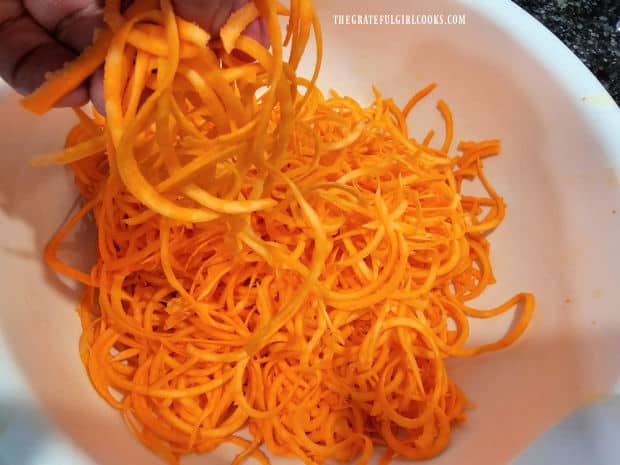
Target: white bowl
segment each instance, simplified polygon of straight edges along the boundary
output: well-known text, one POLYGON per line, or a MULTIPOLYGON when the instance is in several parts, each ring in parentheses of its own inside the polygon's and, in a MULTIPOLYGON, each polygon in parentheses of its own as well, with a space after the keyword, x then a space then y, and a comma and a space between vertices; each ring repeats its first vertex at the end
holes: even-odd
MULTIPOLYGON (((502 138, 503 155, 487 162, 488 174, 508 203, 507 220, 491 237, 492 257, 498 281, 480 301, 481 305, 495 303, 520 290, 534 291, 538 300, 535 318, 524 338, 506 351, 450 362, 450 370, 474 404, 467 423, 454 429, 449 448, 433 464, 486 465, 507 463, 544 431, 577 406, 619 390, 620 360, 620 310, 616 293, 620 284, 620 151, 617 140, 620 130, 620 110, 586 68, 549 32, 513 4, 504 1, 360 0, 333 1, 317 0, 326 46, 320 84, 323 89, 332 87, 369 103, 371 83, 401 104, 419 87, 434 81, 440 86, 410 117, 415 137, 423 135, 430 126, 442 130, 441 120, 433 106, 440 95, 454 110, 456 139, 502 138), (333 24, 333 14, 465 13, 467 25, 363 26, 333 24)), ((70 175, 61 168, 30 168, 30 156, 60 147, 73 117, 66 111, 55 111, 39 119, 19 109, 16 96, 4 88, 0 97, 0 345, 0 463, 14 465, 46 464, 152 464, 158 461, 135 440, 118 415, 94 394, 79 360, 77 344, 80 328, 74 309, 79 287, 47 270, 40 259, 45 242, 64 220, 77 196, 70 175)), ((85 224, 69 239, 62 253, 74 261, 91 253, 93 246, 92 226, 85 224)), ((474 336, 481 340, 501 336, 511 317, 475 326, 474 336)), ((221 448, 207 459, 211 463, 227 463, 235 449, 221 448)), ((274 463, 295 463, 278 458, 274 463)), ((304 65, 310 69, 310 52, 304 65)))

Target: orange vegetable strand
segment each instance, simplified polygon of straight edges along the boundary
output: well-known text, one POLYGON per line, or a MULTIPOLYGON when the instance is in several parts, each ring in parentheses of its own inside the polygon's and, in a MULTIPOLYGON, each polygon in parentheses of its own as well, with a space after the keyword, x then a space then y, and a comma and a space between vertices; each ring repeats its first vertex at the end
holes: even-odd
POLYGON ((448 153, 454 137, 452 112, 442 99, 437 105, 445 121, 445 138, 440 149, 430 148, 432 129, 421 145, 408 135, 406 119, 419 101, 436 87, 434 83, 419 91, 402 109, 374 89, 376 99, 368 108, 335 92, 327 98, 315 86, 322 55, 320 28, 311 0, 291 0, 290 11, 274 0, 259 0, 232 16, 222 31, 222 42, 212 41, 203 30, 174 16, 170 0, 137 3, 138 8, 121 16, 119 2, 106 2, 106 20, 115 31, 105 30, 92 49, 64 70, 66 81, 54 77, 23 102, 31 110, 43 113, 105 60, 106 119, 76 110, 79 122, 69 134, 65 151, 47 156, 41 162, 69 164, 86 204, 51 240, 44 255, 50 267, 87 285, 78 310, 83 329, 79 352, 94 388, 117 410, 140 441, 173 465, 185 454, 209 452, 225 442, 242 448, 230 463, 237 465, 250 456, 266 465, 265 447, 272 455, 293 456, 311 465, 331 460, 368 464, 377 446, 385 447, 380 463, 384 465, 397 456, 420 460, 443 452, 456 425, 466 419, 467 398, 450 377, 444 360, 503 349, 519 339, 533 316, 534 296, 521 292, 495 308, 479 310, 469 304, 494 282, 487 233, 499 225, 505 215, 505 203, 484 174, 483 160, 500 152, 499 140, 459 142, 458 155, 448 153), (56 251, 69 230, 91 211, 97 224, 97 260, 88 274, 58 260, 56 251), (513 309, 518 313, 512 328, 495 342, 469 346, 470 319, 489 319, 513 309), (317 62, 310 80, 297 76, 297 67, 312 32, 317 46, 317 62), (241 32, 259 14, 265 22, 272 46, 270 51, 241 32), (465 181, 481 182, 485 196, 467 195, 465 181), (256 61, 244 64, 228 52, 236 48, 256 61), (277 14, 290 18, 285 35, 280 29, 277 14), (253 439, 235 436, 245 426, 253 439), (289 58, 284 58, 284 43, 290 43, 289 58))

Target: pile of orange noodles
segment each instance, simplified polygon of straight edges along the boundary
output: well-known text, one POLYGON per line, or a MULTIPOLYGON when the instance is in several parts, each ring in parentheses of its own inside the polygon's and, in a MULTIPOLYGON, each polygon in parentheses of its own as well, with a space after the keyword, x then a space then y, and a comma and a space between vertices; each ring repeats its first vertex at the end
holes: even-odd
POLYGON ((273 455, 296 457, 310 464, 334 460, 367 464, 376 446, 383 446, 385 463, 394 455, 416 459, 434 457, 447 446, 452 427, 465 419, 466 398, 446 373, 445 358, 477 355, 508 346, 523 333, 532 315, 534 296, 520 293, 492 310, 475 310, 466 304, 494 282, 486 233, 496 227, 504 217, 504 203, 483 175, 482 159, 498 153, 499 141, 461 142, 458 156, 449 156, 453 120, 444 101, 437 105, 446 122, 446 138, 439 149, 432 142, 432 131, 422 143, 409 136, 406 119, 411 108, 435 86, 424 88, 402 109, 378 93, 369 108, 335 93, 326 99, 314 85, 323 50, 319 27, 311 0, 292 0, 290 10, 272 0, 257 0, 235 13, 215 40, 197 26, 174 16, 169 0, 136 2, 122 14, 117 1, 106 1, 106 29, 99 34, 93 47, 24 100, 24 107, 43 113, 105 60, 105 118, 75 109, 81 121, 69 134, 66 150, 45 157, 40 162, 69 164, 85 201, 83 208, 50 242, 45 257, 53 268, 87 284, 79 310, 83 328, 79 351, 95 389, 109 404, 120 410, 132 430, 145 445, 175 465, 183 454, 208 451, 227 441, 242 447, 234 465, 251 456, 266 464, 261 445, 273 455), (91 211, 98 229, 97 262, 87 274, 59 261, 55 249, 70 229, 91 211), (470 318, 492 318, 521 304, 517 323, 498 342, 467 348, 470 318), (296 69, 312 31, 317 48, 317 65, 310 81, 296 75, 296 69), (260 14, 266 23, 272 44, 269 51, 240 32, 260 14), (460 193, 463 179, 480 180, 489 196, 473 197, 460 193), (277 15, 288 15, 288 28, 282 34, 277 15), (250 56, 255 62, 239 60, 233 48, 250 56), (247 426, 251 439, 236 435, 247 426))

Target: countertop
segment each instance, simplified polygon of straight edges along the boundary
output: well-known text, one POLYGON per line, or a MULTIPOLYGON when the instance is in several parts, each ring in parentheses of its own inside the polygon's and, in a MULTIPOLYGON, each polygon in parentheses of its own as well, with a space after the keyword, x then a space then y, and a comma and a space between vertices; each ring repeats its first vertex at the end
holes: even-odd
POLYGON ((620 106, 620 0, 512 0, 541 22, 573 51, 601 82, 620 106))

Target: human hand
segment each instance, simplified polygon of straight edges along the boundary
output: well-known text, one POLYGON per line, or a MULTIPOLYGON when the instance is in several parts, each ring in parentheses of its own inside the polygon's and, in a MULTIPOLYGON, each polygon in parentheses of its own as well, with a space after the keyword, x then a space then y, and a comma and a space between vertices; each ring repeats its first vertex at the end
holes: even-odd
MULTIPOLYGON (((103 26, 103 0, 0 0, 0 76, 18 92, 25 95, 33 91, 44 81, 46 73, 59 69, 67 62, 72 60, 83 50, 91 44, 95 30, 103 26)), ((230 15, 251 0, 172 0, 178 15, 190 21, 194 21, 213 35, 217 34, 230 15)), ((89 80, 63 98, 56 106, 70 106, 83 105, 91 98, 98 108, 103 108, 102 81, 103 74, 100 69, 89 80)), ((264 44, 268 43, 266 30, 261 20, 256 20, 243 32, 264 44)), ((124 1, 125 6, 132 2, 124 1)))

